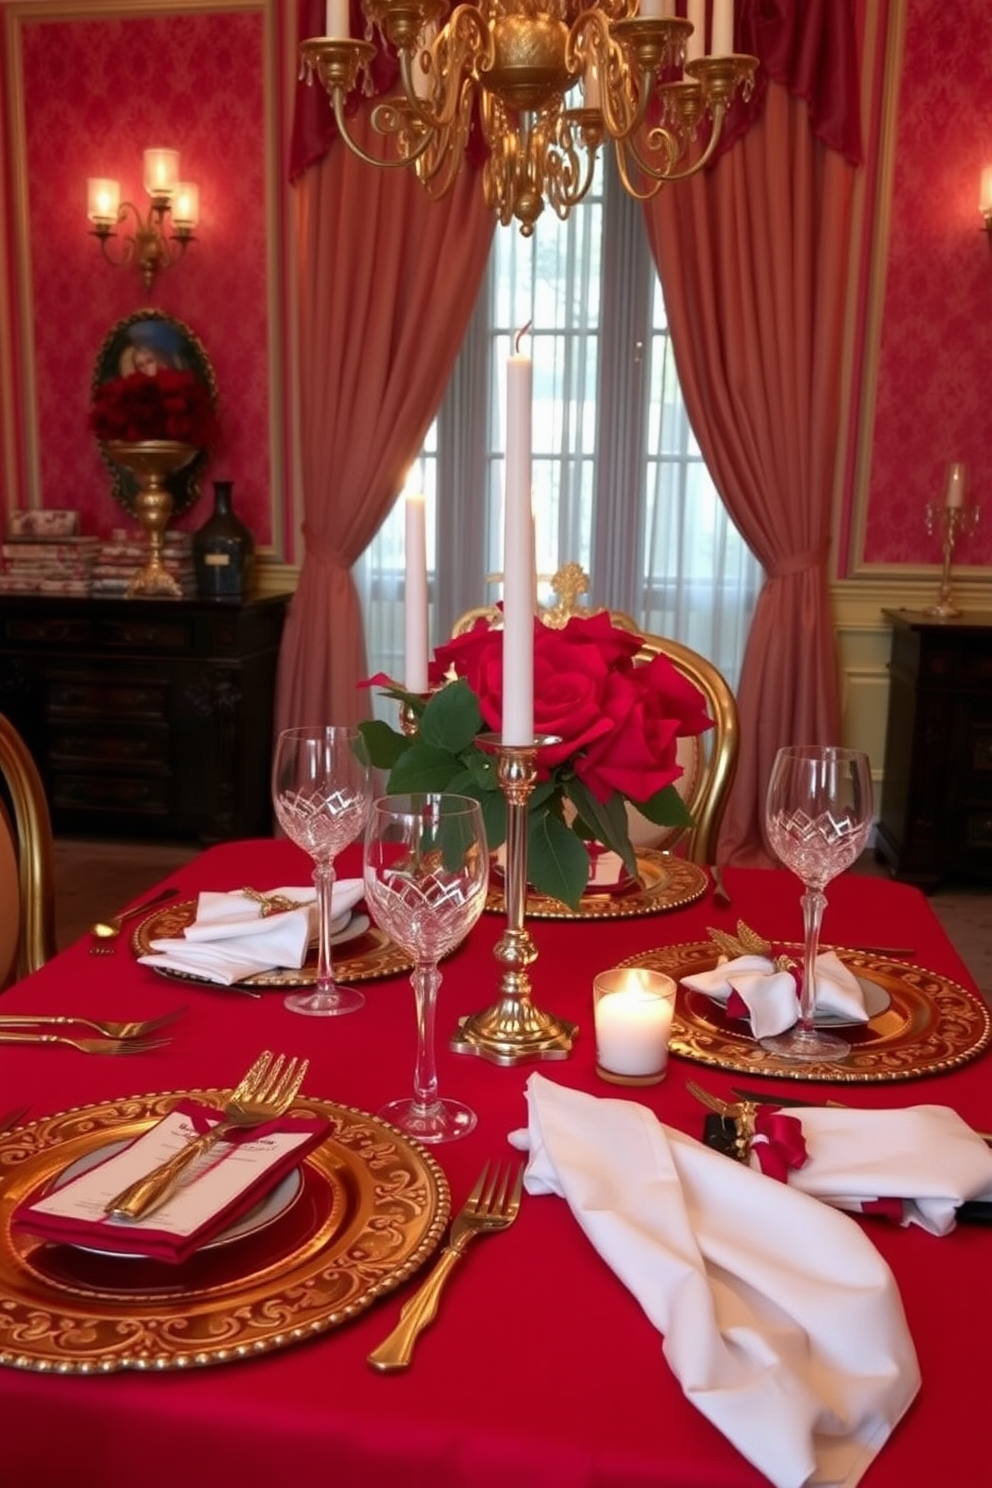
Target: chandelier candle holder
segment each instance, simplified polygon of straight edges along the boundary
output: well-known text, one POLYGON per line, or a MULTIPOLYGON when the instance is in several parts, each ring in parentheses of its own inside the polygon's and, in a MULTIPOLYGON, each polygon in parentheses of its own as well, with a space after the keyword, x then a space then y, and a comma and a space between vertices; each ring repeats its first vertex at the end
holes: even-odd
POLYGON ((329 95, 339 133, 352 152, 371 166, 412 167, 431 196, 445 195, 461 169, 471 126, 477 119, 488 154, 482 172, 485 202, 505 226, 515 218, 528 237, 547 202, 562 219, 590 190, 599 145, 612 141, 625 190, 640 200, 651 198, 663 184, 696 174, 716 151, 729 105, 739 90, 749 97, 758 63, 754 56, 733 53, 733 0, 715 0, 711 39, 714 55, 706 51, 703 6, 689 6, 699 23, 660 12, 670 0, 484 0, 450 8, 445 0, 361 0, 368 30, 398 54, 400 92, 372 105, 371 122, 376 131, 393 141, 396 152, 383 161, 366 154, 348 131, 347 97, 357 85, 372 93, 370 65, 379 47, 348 35, 348 7, 330 0, 324 21, 332 35, 308 39, 301 44, 301 71, 311 83, 315 73, 329 95), (579 88, 580 105, 569 106, 569 94, 579 88))
POLYGON ((967 504, 966 491, 966 467, 960 463, 952 463, 948 469, 947 485, 943 504, 928 502, 925 509, 926 528, 928 535, 940 534, 942 544, 943 563, 937 601, 925 609, 924 613, 929 616, 942 619, 958 618, 964 611, 952 600, 951 571, 955 547, 959 538, 970 536, 977 527, 979 508, 974 504, 967 504))
POLYGON ((531 745, 506 745, 495 734, 479 738, 497 757, 498 780, 507 802, 507 826, 504 868, 507 928, 493 949, 500 971, 498 998, 488 1009, 461 1019, 450 1045, 454 1052, 472 1054, 504 1067, 536 1059, 549 1060, 569 1057, 579 1026, 537 1009, 532 1002, 528 970, 539 954, 525 924, 527 881, 527 804, 537 778, 536 761, 538 749, 559 741, 551 736, 538 736, 531 745))

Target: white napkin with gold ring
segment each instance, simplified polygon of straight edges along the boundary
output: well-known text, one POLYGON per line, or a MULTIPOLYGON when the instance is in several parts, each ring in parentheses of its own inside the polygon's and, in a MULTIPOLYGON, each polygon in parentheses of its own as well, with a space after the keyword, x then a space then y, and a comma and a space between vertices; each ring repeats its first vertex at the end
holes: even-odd
POLYGON ((690 1401, 778 1488, 817 1483, 853 1488, 909 1406, 921 1383, 916 1356, 892 1273, 858 1225, 845 1216, 708 1149, 692 1138, 662 1125, 648 1109, 632 1101, 598 1098, 560 1087, 536 1073, 527 1080, 528 1126, 509 1139, 530 1152, 525 1183, 528 1193, 564 1196, 587 1238, 636 1297, 664 1338, 663 1352, 690 1401))
MULTIPOLYGON (((316 924, 315 892, 313 887, 273 889, 272 893, 303 903, 302 908, 277 914, 265 914, 265 905, 240 893, 202 892, 198 897, 196 916, 181 937, 163 937, 152 940, 152 953, 139 958, 143 964, 201 977, 228 986, 250 975, 275 968, 299 969, 304 963, 316 924)), ((332 916, 342 927, 365 891, 362 879, 336 880, 332 893, 332 916)))
POLYGON ((916 1224, 935 1235, 948 1234, 955 1226, 955 1210, 969 1200, 992 1200, 992 1149, 951 1107, 923 1104, 913 1107, 865 1110, 843 1107, 789 1107, 787 1114, 801 1123, 806 1149, 806 1162, 788 1175, 789 1185, 839 1208, 860 1212, 880 1200, 892 1199, 902 1203, 901 1224, 916 1224))
MULTIPOLYGON (((735 991, 747 1008, 753 1034, 757 1038, 774 1036, 795 1024, 800 1013, 795 978, 790 971, 778 969, 772 959, 754 954, 723 960, 712 970, 682 977, 682 985, 706 995, 717 1001, 726 1002, 735 991)), ((816 981, 815 1011, 863 1024, 869 1020, 862 991, 855 976, 832 951, 818 955, 815 965, 816 981)))

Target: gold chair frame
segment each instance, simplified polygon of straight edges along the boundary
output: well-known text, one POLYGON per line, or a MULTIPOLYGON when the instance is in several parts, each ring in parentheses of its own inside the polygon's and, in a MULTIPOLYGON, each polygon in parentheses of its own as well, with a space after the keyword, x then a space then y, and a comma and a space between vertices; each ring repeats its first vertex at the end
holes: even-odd
POLYGON ((38 969, 55 954, 54 850, 50 813, 42 780, 34 761, 20 735, 6 717, 0 714, 0 774, 8 792, 17 860, 20 897, 20 924, 14 974, 18 979, 38 969))
MULTIPOLYGON (((675 851, 691 861, 706 866, 716 862, 719 829, 737 767, 740 739, 739 714, 732 689, 715 665, 693 649, 675 640, 644 632, 627 613, 610 610, 612 623, 639 636, 643 642, 636 659, 646 661, 661 653, 702 693, 715 726, 705 734, 683 742, 692 752, 684 801, 693 818, 692 828, 676 829, 653 828, 657 835, 652 845, 675 851)), ((545 624, 561 629, 570 619, 598 613, 580 603, 580 597, 588 591, 589 581, 579 563, 568 563, 558 570, 550 583, 557 601, 537 611, 545 624)), ((454 624, 452 636, 462 634, 482 618, 495 628, 502 625, 501 611, 493 605, 467 611, 454 624)))

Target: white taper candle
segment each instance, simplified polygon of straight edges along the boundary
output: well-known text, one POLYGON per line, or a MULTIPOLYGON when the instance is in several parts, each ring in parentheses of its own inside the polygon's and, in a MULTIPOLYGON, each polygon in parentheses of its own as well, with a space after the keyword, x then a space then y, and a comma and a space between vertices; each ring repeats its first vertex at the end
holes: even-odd
POLYGON ((326 0, 325 9, 325 36, 329 38, 348 38, 350 34, 350 9, 349 0, 326 0))
POLYGON ((686 47, 686 60, 690 61, 702 58, 706 51, 706 5, 705 0, 688 0, 687 9, 687 18, 693 25, 693 30, 687 40, 686 47))
POLYGON ((405 686, 408 692, 424 693, 428 691, 428 600, 426 544, 425 500, 423 494, 408 494, 405 499, 405 575, 404 598, 405 640, 405 686))
POLYGON ((534 563, 531 488, 532 390, 532 363, 530 358, 515 352, 507 361, 507 410, 504 501, 502 742, 507 745, 530 745, 533 741, 534 563))
POLYGON ((948 468, 945 503, 948 508, 956 509, 964 506, 966 491, 966 466, 961 463, 951 463, 948 468))
POLYGON ((712 23, 711 53, 715 56, 728 56, 734 53, 734 0, 714 0, 712 23))

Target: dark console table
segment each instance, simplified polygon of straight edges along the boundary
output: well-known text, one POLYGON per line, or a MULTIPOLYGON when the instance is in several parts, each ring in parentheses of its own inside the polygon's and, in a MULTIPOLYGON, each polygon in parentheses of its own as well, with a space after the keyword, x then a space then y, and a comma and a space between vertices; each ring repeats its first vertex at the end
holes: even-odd
POLYGON ((239 601, 84 599, 28 595, 0 597, 0 708, 24 736, 45 780, 55 831, 88 835, 214 840, 271 833, 270 773, 276 664, 289 595, 239 601))
POLYGON ((931 887, 949 874, 992 875, 992 613, 973 613, 942 621, 918 611, 885 609, 883 613, 893 627, 883 800, 877 835, 877 852, 891 864, 896 877, 931 887))

